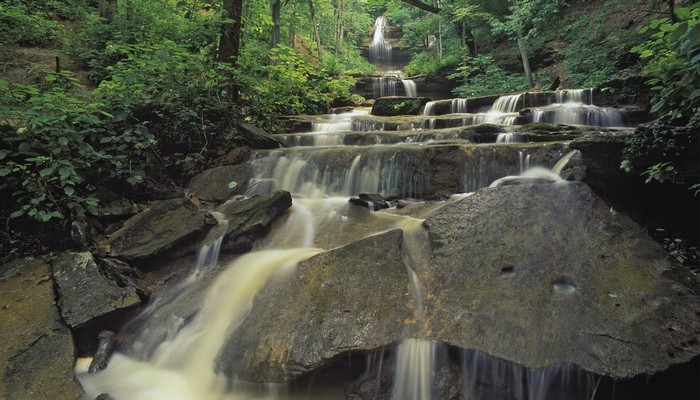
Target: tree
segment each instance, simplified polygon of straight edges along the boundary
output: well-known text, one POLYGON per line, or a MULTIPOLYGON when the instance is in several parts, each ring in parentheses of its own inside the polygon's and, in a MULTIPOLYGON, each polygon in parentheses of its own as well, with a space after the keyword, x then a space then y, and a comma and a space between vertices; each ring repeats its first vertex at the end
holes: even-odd
POLYGON ((234 67, 237 63, 240 53, 242 22, 242 0, 223 0, 223 7, 225 14, 225 22, 222 24, 218 55, 218 60, 229 63, 234 67))

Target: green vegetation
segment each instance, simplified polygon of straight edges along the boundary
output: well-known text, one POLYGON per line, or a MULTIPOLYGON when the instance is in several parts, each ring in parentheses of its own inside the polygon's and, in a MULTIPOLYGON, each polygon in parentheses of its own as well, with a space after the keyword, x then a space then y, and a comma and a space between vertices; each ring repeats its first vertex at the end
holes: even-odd
MULTIPOLYGON (((465 97, 540 88, 556 82, 565 87, 593 86, 613 78, 623 78, 643 70, 655 90, 654 109, 669 125, 686 124, 697 111, 700 97, 700 7, 684 1, 600 0, 594 9, 586 1, 504 0, 445 0, 434 5, 413 1, 319 0, 293 1, 131 0, 11 0, 0 3, 0 46, 41 46, 63 51, 75 59, 83 70, 75 75, 63 70, 31 69, 22 80, 0 79, 0 168, 3 220, 31 217, 44 222, 96 210, 100 187, 139 194, 164 181, 181 184, 221 155, 244 143, 237 130, 239 120, 276 132, 279 114, 325 113, 333 104, 362 101, 352 93, 354 75, 374 73, 359 49, 376 17, 382 14, 403 31, 402 45, 414 49, 413 59, 405 69, 406 75, 443 74, 459 83, 454 95, 465 97), (608 23, 611 10, 627 9, 625 20, 608 23), (665 15, 649 22, 649 15, 665 15), (669 12, 669 3, 678 6, 669 12)), ((640 170, 651 179, 672 180, 677 167, 663 151, 659 159, 640 170)), ((639 170, 637 155, 646 151, 631 144, 625 168, 639 170)), ((654 134, 656 142, 669 140, 663 134, 654 134)))
POLYGON ((644 71, 655 94, 651 111, 656 113, 661 118, 656 123, 638 128, 635 135, 627 140, 621 167, 629 172, 637 172, 646 177, 646 181, 670 182, 688 187, 697 195, 700 191, 700 176, 690 176, 684 172, 693 170, 692 164, 697 162, 697 149, 700 149, 700 4, 695 4, 686 8, 676 8, 674 18, 658 18, 643 27, 642 31, 651 33, 648 39, 632 49, 644 62, 644 71))

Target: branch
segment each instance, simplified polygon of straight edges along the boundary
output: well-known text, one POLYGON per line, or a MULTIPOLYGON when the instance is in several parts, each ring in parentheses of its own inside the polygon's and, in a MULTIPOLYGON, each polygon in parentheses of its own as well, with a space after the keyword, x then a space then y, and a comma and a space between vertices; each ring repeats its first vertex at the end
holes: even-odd
POLYGON ((424 3, 419 0, 401 0, 404 2, 408 4, 429 12, 431 13, 438 14, 441 12, 441 9, 428 4, 424 3))

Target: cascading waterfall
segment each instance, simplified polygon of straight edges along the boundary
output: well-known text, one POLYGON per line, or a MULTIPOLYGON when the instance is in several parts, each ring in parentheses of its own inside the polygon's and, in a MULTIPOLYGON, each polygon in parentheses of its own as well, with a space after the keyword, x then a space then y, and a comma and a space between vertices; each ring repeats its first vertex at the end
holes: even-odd
POLYGON ((377 64, 391 65, 391 60, 392 46, 384 37, 384 30, 386 26, 386 20, 384 16, 379 16, 375 21, 374 27, 375 28, 372 40, 369 47, 370 55, 370 62, 377 64))
MULTIPOLYGON (((255 252, 239 257, 214 279, 204 280, 205 272, 215 268, 222 235, 205 247, 192 273, 174 291, 155 296, 143 317, 135 319, 139 329, 112 359, 107 370, 94 375, 78 374, 89 396, 108 393, 116 400, 173 399, 193 400, 284 399, 296 398, 282 385, 245 383, 218 374, 213 367, 220 347, 246 316, 256 293, 268 279, 293 271, 296 263, 327 249, 343 245, 391 227, 404 230, 403 252, 416 321, 408 324, 404 338, 391 352, 381 348, 367 356, 365 375, 379 378, 383 368, 388 368, 385 354, 393 354, 393 380, 390 391, 391 400, 427 400, 435 398, 435 372, 447 349, 442 345, 425 340, 423 297, 420 276, 430 268, 423 250, 430 244, 420 219, 374 212, 348 205, 347 197, 364 192, 395 193, 404 198, 422 198, 431 182, 430 161, 417 145, 374 146, 370 151, 354 147, 334 148, 343 144, 344 132, 382 130, 385 123, 355 119, 369 113, 364 110, 332 116, 312 124, 312 132, 299 135, 285 144, 294 146, 311 137, 316 150, 284 149, 256 152, 250 161, 256 173, 245 196, 253 196, 277 189, 287 189, 295 195, 294 204, 270 233, 255 244, 255 252), (189 313, 181 314, 169 306, 178 297, 193 303, 194 288, 209 287, 198 310, 191 304, 189 313), (363 224, 354 226, 348 221, 359 215, 363 224)), ((483 399, 484 382, 499 382, 515 400, 546 400, 576 392, 590 399, 596 390, 591 376, 568 364, 556 364, 540 369, 527 369, 474 350, 460 350, 464 400, 483 399)), ((552 153, 551 148, 538 151, 536 147, 474 146, 451 153, 461 175, 458 189, 468 193, 487 186, 498 177, 530 170, 530 164, 552 165, 543 153, 552 153)), ((526 102, 522 94, 498 98, 489 114, 476 114, 473 121, 512 124, 518 119, 514 115, 526 102)), ((374 60, 384 62, 391 60, 391 46, 384 38, 385 19, 379 16, 369 53, 374 60)), ((416 96, 415 84, 392 71, 388 82, 379 82, 380 96, 387 95, 400 81, 407 96, 416 96)), ((405 139, 410 143, 459 138, 458 134, 436 132, 405 139)), ((563 102, 592 103, 592 93, 571 91, 556 98, 563 102)), ((467 99, 452 99, 450 113, 467 113, 467 99)), ((435 102, 428 102, 423 111, 424 116, 435 116, 435 102)), ((498 142, 518 141, 517 135, 506 133, 499 136, 498 142)), ((574 155, 572 151, 554 169, 558 172, 574 155)), ((426 128, 434 129, 436 119, 428 119, 426 128)), ((473 122, 465 118, 462 125, 473 122)), ((331 398, 342 398, 342 392, 331 398)))
POLYGON ((593 89, 583 89, 559 91, 555 93, 555 103, 534 109, 528 114, 528 122, 552 123, 576 125, 611 127, 624 127, 622 113, 617 109, 610 107, 598 107, 593 105, 593 89))

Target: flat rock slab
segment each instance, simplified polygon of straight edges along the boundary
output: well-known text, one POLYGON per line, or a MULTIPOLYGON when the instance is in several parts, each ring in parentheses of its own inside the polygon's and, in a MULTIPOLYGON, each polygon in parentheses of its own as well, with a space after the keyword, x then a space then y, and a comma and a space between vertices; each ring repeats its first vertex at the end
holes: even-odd
POLYGON ((56 286, 59 296, 58 305, 62 315, 67 324, 75 329, 83 329, 99 321, 103 321, 132 309, 140 304, 141 300, 133 287, 120 287, 114 282, 105 278, 99 269, 90 253, 73 253, 67 252, 55 259, 51 265, 56 286))
POLYGON ((111 255, 129 260, 137 260, 152 257, 172 249, 191 237, 206 230, 208 226, 207 214, 199 210, 191 203, 183 198, 155 202, 146 210, 129 219, 121 229, 111 235, 108 242, 111 248, 111 255))
POLYGON ((485 189, 441 209, 425 221, 433 251, 429 261, 419 272, 425 293, 428 336, 434 341, 476 350, 528 367, 537 368, 560 362, 573 363, 590 372, 615 378, 625 378, 662 371, 673 365, 687 362, 700 353, 700 282, 684 268, 672 266, 667 260, 667 254, 632 221, 613 211, 580 182, 550 184, 526 184, 485 189))
POLYGON ((220 354, 220 368, 229 375, 256 382, 280 382, 289 380, 330 363, 338 356, 352 350, 371 350, 397 342, 415 322, 406 267, 402 260, 402 231, 395 230, 356 242, 346 246, 320 254, 299 263, 296 271, 290 278, 269 281, 255 297, 248 317, 225 345, 220 354))
POLYGON ((251 164, 242 164, 231 166, 223 166, 209 169, 192 178, 187 190, 201 200, 208 201, 219 202, 224 201, 235 195, 244 194, 247 187, 247 182, 252 176, 253 171, 251 164))
POLYGON ((7 400, 18 400, 35 399, 39 400, 72 399, 80 399, 81 389, 73 377, 74 346, 69 328, 63 323, 56 304, 49 266, 42 261, 32 258, 26 258, 1 266, 2 276, 0 280, 0 368, 2 375, 0 382, 0 398, 7 400))

